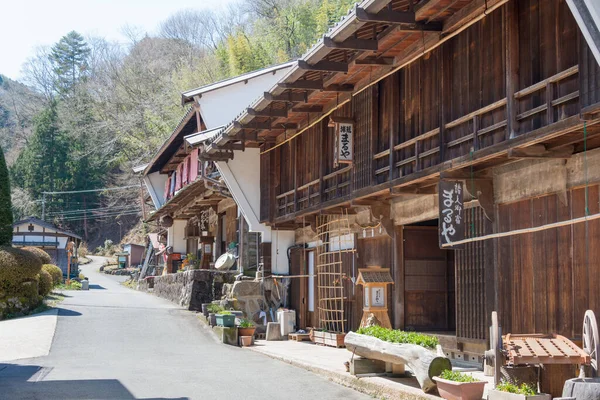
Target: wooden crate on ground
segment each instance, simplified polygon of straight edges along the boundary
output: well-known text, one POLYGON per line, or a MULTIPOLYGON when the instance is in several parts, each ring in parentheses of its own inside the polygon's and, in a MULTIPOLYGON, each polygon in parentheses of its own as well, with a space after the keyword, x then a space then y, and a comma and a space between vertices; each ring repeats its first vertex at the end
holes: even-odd
POLYGON ((299 342, 305 341, 309 341, 311 340, 310 335, 309 333, 290 333, 288 336, 289 340, 291 340, 299 342))

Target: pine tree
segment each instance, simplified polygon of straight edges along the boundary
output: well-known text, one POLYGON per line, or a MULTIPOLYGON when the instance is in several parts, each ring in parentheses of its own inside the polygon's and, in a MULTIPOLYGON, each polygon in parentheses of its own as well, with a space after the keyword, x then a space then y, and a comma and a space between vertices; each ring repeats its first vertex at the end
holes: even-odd
POLYGON ((5 160, 2 148, 0 146, 0 246, 6 245, 10 245, 12 240, 12 230, 13 219, 10 190, 10 183, 7 166, 5 160))
POLYGON ((68 95, 82 78, 85 76, 88 68, 88 58, 90 53, 90 49, 82 36, 75 31, 71 31, 60 39, 51 49, 51 58, 54 68, 54 73, 56 76, 56 88, 61 95, 68 95))

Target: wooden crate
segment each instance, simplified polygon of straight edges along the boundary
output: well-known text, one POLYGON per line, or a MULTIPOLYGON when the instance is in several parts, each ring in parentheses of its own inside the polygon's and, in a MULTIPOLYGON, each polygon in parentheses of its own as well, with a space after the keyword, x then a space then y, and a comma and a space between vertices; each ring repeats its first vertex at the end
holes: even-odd
POLYGON ((306 341, 304 340, 309 341, 311 340, 310 335, 309 333, 290 333, 288 336, 289 340, 298 341, 296 342, 306 341))
POLYGON ((340 333, 326 332, 313 330, 311 334, 311 340, 316 344, 324 345, 338 348, 345 347, 344 341, 345 333, 340 333))

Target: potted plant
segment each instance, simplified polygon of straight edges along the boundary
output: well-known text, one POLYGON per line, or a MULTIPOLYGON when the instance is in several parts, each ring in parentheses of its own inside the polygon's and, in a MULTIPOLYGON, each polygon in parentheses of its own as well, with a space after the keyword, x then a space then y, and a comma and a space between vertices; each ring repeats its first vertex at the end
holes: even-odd
POLYGON ((216 314, 216 321, 217 325, 225 327, 234 327, 235 325, 235 316, 229 311, 222 311, 218 314, 216 314))
POLYGON ((213 326, 217 325, 216 318, 216 314, 217 314, 223 311, 222 307, 216 304, 211 304, 207 306, 207 309, 209 314, 208 319, 209 317, 209 326, 213 326))
POLYGON ((524 383, 519 386, 509 382, 503 381, 496 386, 495 389, 489 391, 488 400, 550 400, 552 397, 548 394, 544 394, 538 393, 536 389, 532 386, 524 383))
POLYGON ((450 370, 444 370, 439 377, 432 377, 437 383, 438 390, 441 397, 448 400, 481 400, 483 395, 484 389, 486 382, 478 380, 469 375, 463 373, 450 370))
POLYGON ((253 337, 256 329, 254 322, 248 319, 242 319, 239 325, 238 326, 238 335, 241 336, 248 336, 253 337))

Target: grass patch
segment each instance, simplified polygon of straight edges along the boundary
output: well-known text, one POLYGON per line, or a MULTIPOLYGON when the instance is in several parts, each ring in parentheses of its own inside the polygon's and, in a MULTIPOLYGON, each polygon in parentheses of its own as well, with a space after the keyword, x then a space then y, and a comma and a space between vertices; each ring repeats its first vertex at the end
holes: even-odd
POLYGON ((78 282, 74 280, 71 280, 70 283, 62 283, 56 286, 55 289, 60 290, 81 290, 82 286, 81 283, 78 282))
POLYGON ((385 328, 378 326, 362 327, 358 329, 357 333, 374 337, 387 342, 403 344, 413 344, 422 346, 428 348, 435 349, 439 342, 437 337, 415 332, 410 332, 385 328))
POLYGON ((125 286, 132 289, 136 289, 137 285, 137 282, 131 279, 123 282, 121 282, 121 285, 125 286))
POLYGON ((476 379, 473 377, 467 374, 462 373, 457 371, 448 370, 444 370, 440 375, 440 378, 456 382, 465 383, 480 382, 480 380, 476 379))
POLYGON ((497 385, 495 389, 501 391, 511 393, 524 395, 528 396, 532 396, 537 394, 537 390, 533 386, 523 383, 519 386, 512 383, 506 381, 502 381, 497 385))

